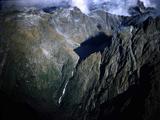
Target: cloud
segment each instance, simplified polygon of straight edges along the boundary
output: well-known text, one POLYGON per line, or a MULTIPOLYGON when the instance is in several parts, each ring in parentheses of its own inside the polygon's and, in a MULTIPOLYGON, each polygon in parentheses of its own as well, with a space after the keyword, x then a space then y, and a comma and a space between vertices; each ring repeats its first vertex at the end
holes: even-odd
POLYGON ((143 2, 146 7, 154 7, 155 6, 155 2, 152 1, 151 3, 151 0, 139 0, 143 2))
MULTIPOLYGON (((78 7, 83 13, 88 14, 90 11, 90 7, 93 5, 100 6, 105 3, 107 5, 106 8, 107 11, 113 14, 124 15, 126 16, 130 14, 128 14, 128 9, 131 7, 136 5, 138 0, 15 0, 9 1, 7 2, 15 4, 18 6, 30 6, 34 5, 47 6, 60 6, 65 4, 69 5, 73 7, 78 7)), ((155 7, 160 5, 160 2, 157 2, 157 0, 139 0, 143 2, 146 7, 155 7)))
MULTIPOLYGON (((99 4, 99 5, 104 3, 108 3, 109 5, 107 7, 108 12, 114 14, 127 16, 129 15, 128 10, 129 8, 137 5, 138 0, 93 0, 94 5, 95 4, 99 4)), ((146 7, 155 7, 156 2, 155 4, 155 2, 156 0, 155 1, 151 0, 153 1, 149 0, 139 0, 143 2, 146 7)))
POLYGON ((89 4, 89 1, 87 0, 72 0, 71 2, 71 6, 75 7, 73 6, 77 7, 83 12, 87 14, 89 13, 89 6, 88 8, 89 4))

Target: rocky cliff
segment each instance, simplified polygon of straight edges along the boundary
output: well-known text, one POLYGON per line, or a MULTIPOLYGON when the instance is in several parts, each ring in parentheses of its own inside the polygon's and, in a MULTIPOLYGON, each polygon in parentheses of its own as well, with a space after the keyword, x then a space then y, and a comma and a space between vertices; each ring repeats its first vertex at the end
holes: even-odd
MULTIPOLYGON (((64 120, 110 120, 123 119, 151 120, 159 120, 160 116, 160 91, 159 87, 160 69, 160 17, 151 10, 147 10, 143 12, 134 15, 130 17, 116 16, 100 10, 95 11, 88 15, 83 14, 79 9, 60 8, 48 13, 45 11, 33 8, 20 10, 15 10, 0 13, 0 91, 14 101, 19 104, 26 104, 32 108, 41 119, 64 120)), ((2 119, 6 120, 8 118, 2 113, 2 119)), ((2 110, 6 109, 4 104, 2 110)), ((5 100, 2 100, 6 105, 5 100)))

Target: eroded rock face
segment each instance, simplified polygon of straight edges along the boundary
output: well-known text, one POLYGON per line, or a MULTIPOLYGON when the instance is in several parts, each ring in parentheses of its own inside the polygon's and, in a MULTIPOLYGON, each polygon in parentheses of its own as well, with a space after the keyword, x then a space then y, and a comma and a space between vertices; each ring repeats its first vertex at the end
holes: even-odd
POLYGON ((149 18, 143 24, 141 28, 135 29, 131 32, 131 28, 124 28, 124 30, 119 33, 117 37, 114 41, 111 47, 106 49, 102 56, 102 68, 100 72, 102 75, 99 80, 99 84, 95 83, 95 87, 91 89, 93 90, 92 94, 88 93, 89 97, 87 99, 87 103, 83 108, 78 111, 85 116, 81 117, 81 115, 76 118, 92 120, 96 119, 101 120, 110 119, 108 120, 121 119, 144 119, 149 120, 153 119, 158 120, 159 118, 159 104, 157 96, 159 90, 152 92, 156 89, 154 85, 160 85, 157 82, 159 71, 159 62, 160 58, 159 53, 159 22, 160 18, 153 19, 149 18))
POLYGON ((125 114, 132 114, 134 111, 135 115, 131 119, 139 119, 152 120, 159 116, 160 109, 159 100, 159 84, 160 40, 160 17, 150 17, 150 14, 143 19, 143 13, 132 18, 126 18, 109 14, 103 11, 95 11, 88 16, 83 14, 76 8, 72 9, 58 9, 51 13, 46 13, 40 10, 34 9, 10 12, 5 14, 1 13, 0 18, 0 89, 18 101, 24 102, 28 104, 47 119, 63 120, 67 119, 80 120, 102 120, 107 118, 108 120, 121 119, 129 119, 125 114), (137 18, 142 17, 141 21, 137 18), (134 108, 139 107, 138 111, 134 108), (137 19, 137 24, 135 19, 137 19))

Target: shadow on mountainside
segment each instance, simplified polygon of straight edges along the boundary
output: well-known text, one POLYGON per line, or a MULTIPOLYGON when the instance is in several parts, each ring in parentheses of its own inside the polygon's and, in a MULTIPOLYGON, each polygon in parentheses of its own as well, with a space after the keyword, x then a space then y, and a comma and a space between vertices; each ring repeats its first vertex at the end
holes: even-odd
POLYGON ((13 98, 4 93, 5 92, 0 91, 0 120, 9 120, 13 119, 20 120, 43 120, 39 117, 39 113, 32 108, 31 106, 24 102, 25 103, 15 101, 13 98))
MULTIPOLYGON (((158 106, 153 106, 157 101, 151 101, 155 99, 154 97, 149 99, 148 98, 149 95, 152 94, 156 94, 150 92, 153 88, 152 89, 152 84, 156 83, 156 81, 157 80, 153 79, 152 70, 153 70, 155 66, 151 66, 146 64, 146 65, 143 66, 140 72, 141 76, 138 80, 139 82, 139 84, 134 85, 130 87, 127 91, 121 94, 107 102, 101 105, 100 110, 100 112, 98 120, 140 120, 159 120, 160 118, 159 111, 160 113, 158 106), (150 102, 150 104, 146 104, 146 102, 150 102), (147 113, 146 112, 146 111, 150 113, 149 114, 147 113), (147 115, 147 119, 146 117, 147 115), (147 111, 148 110, 150 111, 147 111)), ((160 71, 159 71, 154 74, 159 74, 160 71)))
POLYGON ((99 33, 95 36, 89 38, 82 43, 81 43, 80 47, 79 47, 73 50, 79 55, 80 59, 80 61, 84 60, 85 59, 91 55, 92 54, 96 52, 101 52, 101 53, 103 52, 105 48, 110 46, 112 42, 112 36, 107 36, 105 33, 101 32, 99 33))

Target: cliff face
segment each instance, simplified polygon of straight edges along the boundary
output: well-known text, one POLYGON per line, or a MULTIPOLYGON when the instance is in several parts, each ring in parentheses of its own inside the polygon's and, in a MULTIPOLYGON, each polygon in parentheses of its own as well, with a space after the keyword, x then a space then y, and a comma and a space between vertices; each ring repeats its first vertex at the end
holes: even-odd
POLYGON ((14 11, 0 14, 0 90, 18 102, 26 103, 46 119, 68 120, 105 120, 124 119, 153 120, 158 120, 160 111, 160 99, 159 78, 160 72, 159 68, 160 56, 160 18, 153 13, 144 12, 130 17, 115 16, 102 11, 96 11, 87 16, 81 13, 77 8, 72 9, 57 9, 50 13, 46 13, 40 10, 34 9, 19 11, 14 11))
MULTIPOLYGON (((159 22, 158 24, 159 18, 154 19, 150 18, 143 23, 142 27, 135 29, 131 32, 131 28, 124 28, 125 30, 118 33, 116 39, 112 39, 112 43, 111 46, 105 49, 101 56, 101 64, 99 65, 99 69, 98 73, 100 73, 98 78, 93 82, 88 82, 88 86, 89 90, 85 92, 87 93, 82 98, 82 103, 78 113, 81 116, 76 117, 81 119, 82 114, 86 117, 82 118, 83 119, 97 119, 101 120, 106 119, 112 120, 117 119, 145 119, 149 120, 154 119, 159 119, 159 112, 160 112, 158 99, 159 89, 159 60, 160 60, 158 43, 159 39, 159 34, 158 30, 159 22), (90 88, 90 83, 93 85, 90 88)), ((89 80, 92 81, 93 79, 89 80)))

